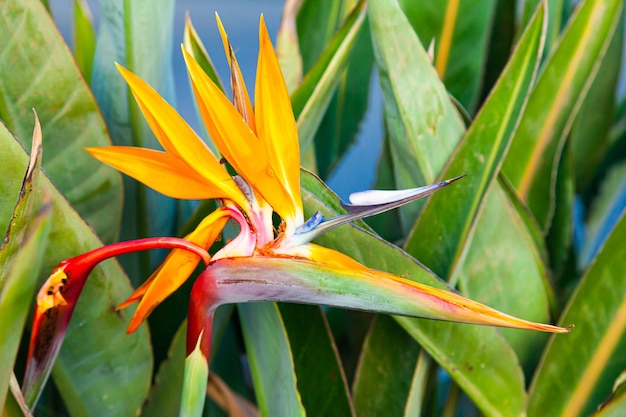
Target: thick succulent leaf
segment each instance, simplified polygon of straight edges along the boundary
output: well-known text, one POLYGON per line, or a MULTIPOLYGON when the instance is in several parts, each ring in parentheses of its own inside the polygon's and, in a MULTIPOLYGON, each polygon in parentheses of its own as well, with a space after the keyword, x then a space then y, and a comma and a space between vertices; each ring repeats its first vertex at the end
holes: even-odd
POLYGON ((318 306, 301 305, 280 303, 278 304, 281 315, 289 340, 294 362, 294 366, 297 377, 297 384, 302 403, 308 415, 315 416, 356 416, 343 368, 339 359, 339 354, 323 310, 318 306))
POLYGON ((586 231, 586 235, 579 257, 579 268, 585 268, 596 256, 598 252, 617 223, 626 204, 626 161, 614 166, 608 173, 600 188, 599 193, 594 201, 589 213, 586 231))
POLYGON ((74 56, 76 63, 88 84, 90 82, 95 51, 96 37, 91 14, 87 0, 73 0, 73 15, 74 19, 73 34, 73 38, 74 56))
POLYGON ((515 128, 523 110, 529 90, 533 82, 543 44, 544 30, 544 7, 540 8, 523 36, 499 80, 442 174, 444 178, 468 173, 469 176, 456 186, 449 187, 446 191, 433 195, 426 204, 407 241, 405 248, 410 254, 419 255, 419 259, 439 276, 447 278, 454 274, 470 236, 483 199, 497 175, 515 128))
POLYGON ((352 49, 356 42, 362 27, 365 16, 365 2, 361 1, 355 8, 329 42, 327 47, 319 58, 316 63, 306 75, 301 84, 291 95, 292 104, 297 122, 301 153, 305 155, 310 152, 314 144, 313 139, 331 100, 341 75, 347 67, 352 49))
MULTIPOLYGON (((487 327, 466 325, 407 318, 396 318, 423 347, 443 366, 487 415, 520 415, 524 407, 525 397, 523 377, 515 355, 508 345, 495 329, 487 327)), ((337 249, 370 267, 398 274, 421 283, 441 288, 446 288, 445 284, 413 259, 397 248, 356 226, 350 225, 333 230, 317 239, 320 244, 337 249)), ((326 217, 335 214, 330 207, 337 205, 338 197, 330 195, 319 181, 309 174, 304 173, 302 179, 305 190, 303 194, 306 214, 311 214, 320 210, 326 217)))
POLYGON ((588 186, 599 163, 601 163, 609 146, 610 138, 609 132, 613 124, 616 108, 615 95, 622 66, 622 52, 624 41, 624 18, 623 13, 619 25, 613 34, 611 42, 606 53, 602 58, 592 83, 572 126, 571 139, 575 171, 577 191, 582 191, 588 186))
MULTIPOLYGON (((100 16, 91 83, 92 88, 108 127, 114 144, 158 149, 158 144, 132 97, 126 84, 115 66, 116 62, 138 75, 160 93, 170 104, 174 105, 173 78, 171 63, 174 0, 160 0, 156 2, 103 0, 100 4, 100 16)), ((175 234, 175 218, 176 202, 130 179, 124 177, 124 210, 120 240, 127 240, 151 236, 170 236, 175 234)), ((124 257, 121 261, 136 287, 144 277, 149 275, 162 258, 162 254, 155 252, 144 252, 124 257)))
POLYGON ((401 6, 425 49, 433 39, 435 43, 434 66, 450 93, 467 109, 473 114, 477 104, 487 56, 492 19, 494 14, 497 2, 492 0, 488 1, 474 2, 454 0, 438 1, 419 1, 401 0, 401 6))
POLYGON ((356 412, 360 417, 388 415, 399 416, 403 415, 412 384, 413 376, 420 350, 419 345, 390 317, 379 315, 375 319, 365 340, 361 353, 353 385, 353 394, 356 412))
MULTIPOLYGON (((120 175, 114 170, 99 163, 84 152, 83 148, 89 146, 105 146, 110 144, 100 113, 63 40, 57 31, 47 11, 38 0, 7 0, 0 3, 0 38, 4 40, 0 46, 0 119, 20 138, 30 138, 32 131, 32 109, 36 108, 41 123, 46 151, 43 167, 73 206, 88 222, 105 242, 110 242, 116 238, 121 215, 122 196, 120 175)), ((30 145, 28 140, 23 145, 28 149, 30 145)))
POLYGON ((256 399, 262 416, 291 417, 306 415, 298 390, 293 357, 288 336, 278 306, 274 303, 250 303, 238 305, 238 309, 255 389, 256 399))
MULTIPOLYGON (((550 310, 551 290, 548 280, 546 268, 525 223, 519 214, 515 206, 500 187, 495 186, 486 194, 484 206, 480 212, 476 221, 476 229, 463 260, 457 278, 461 291, 472 299, 517 316, 523 316, 535 321, 546 322, 550 320, 550 310)), ((547 339, 545 334, 514 331, 502 329, 501 333, 515 351, 520 362, 527 371, 535 368, 547 339)))
MULTIPOLYGON (((124 300, 132 290, 124 273, 116 262, 107 262, 94 271, 83 292, 69 327, 64 345, 52 373, 57 387, 71 415, 132 415, 136 413, 147 394, 152 372, 152 362, 149 338, 145 327, 130 336, 124 332, 130 318, 130 312, 115 313, 115 306, 124 300)), ((42 270, 48 272, 61 261, 102 245, 89 227, 72 208, 46 176, 40 176, 38 193, 43 189, 48 189, 52 197, 52 212, 50 238, 45 252, 42 270)), ((0 175, 4 180, 0 182, 0 194, 8 197, 0 200, 0 221, 9 221, 12 205, 18 193, 28 158, 23 148, 4 126, 0 126, 0 142, 2 150, 0 157, 0 175)), ((0 229, 6 229, 6 223, 2 223, 0 229)))
POLYGON ((556 182, 556 171, 566 136, 579 107, 593 79, 594 74, 607 50, 617 25, 623 4, 622 0, 587 0, 581 4, 556 45, 544 67, 530 96, 526 110, 515 135, 503 167, 504 172, 521 197, 529 206, 542 226, 546 232, 553 217, 555 202, 554 197, 556 182))
MULTIPOLYGON (((448 94, 431 63, 431 61, 406 17, 396 2, 383 0, 375 0, 368 3, 370 27, 379 77, 383 93, 385 120, 390 140, 390 147, 397 189, 405 189, 434 182, 464 132, 463 123, 449 99, 448 94)), ((403 231, 408 231, 417 216, 422 204, 413 204, 399 209, 403 231)))
POLYGON ((621 371, 626 368, 626 297, 626 282, 623 278, 623 272, 626 268, 626 247, 623 242, 626 235, 626 217, 623 211, 621 218, 608 238, 594 262, 589 266, 578 287, 572 296, 559 322, 575 323, 576 329, 566 338, 555 338, 551 339, 531 386, 528 413, 529 417, 550 415, 554 417, 588 415, 607 399, 611 392, 613 383, 621 371))

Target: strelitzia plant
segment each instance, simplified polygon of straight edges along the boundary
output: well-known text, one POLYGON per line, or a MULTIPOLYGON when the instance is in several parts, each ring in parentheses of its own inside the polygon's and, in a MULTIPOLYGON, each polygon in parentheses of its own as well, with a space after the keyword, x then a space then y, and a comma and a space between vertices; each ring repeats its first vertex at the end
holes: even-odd
POLYGON ((297 129, 285 83, 262 16, 259 31, 260 44, 253 106, 232 48, 219 19, 218 24, 231 71, 232 104, 183 46, 182 50, 204 126, 224 159, 218 158, 174 109, 154 90, 138 76, 118 65, 147 122, 164 150, 117 146, 86 149, 92 156, 165 195, 177 199, 216 199, 219 207, 203 219, 196 228, 183 238, 153 238, 112 244, 62 262, 52 273, 37 296, 26 376, 23 387, 29 406, 33 406, 57 354, 74 308, 89 274, 98 263, 113 256, 149 249, 167 248, 174 249, 157 270, 118 309, 139 302, 128 327, 128 332, 135 331, 152 311, 188 279, 201 260, 205 267, 195 281, 191 293, 188 315, 186 376, 180 411, 182 416, 201 415, 204 402, 212 340, 214 314, 219 305, 257 301, 281 301, 324 305, 382 313, 503 327, 565 333, 569 328, 531 322, 502 313, 453 292, 426 286, 403 277, 366 267, 341 252, 311 242, 323 233, 346 223, 387 211, 439 191, 462 177, 456 177, 428 186, 396 191, 371 190, 352 194, 343 214, 326 220, 319 211, 305 221, 300 186, 300 153, 297 129), (237 236, 210 256, 208 252, 230 220, 238 226, 237 236))

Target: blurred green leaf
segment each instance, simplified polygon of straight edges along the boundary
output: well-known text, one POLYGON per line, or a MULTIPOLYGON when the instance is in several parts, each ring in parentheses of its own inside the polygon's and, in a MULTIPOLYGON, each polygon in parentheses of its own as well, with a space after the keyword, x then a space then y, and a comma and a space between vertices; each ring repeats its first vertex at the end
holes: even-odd
POLYGON ((410 390, 414 372, 420 351, 419 345, 390 317, 379 314, 374 320, 363 346, 353 386, 353 394, 355 406, 358 416, 399 416, 403 415, 410 390))
POLYGON ((589 212, 585 238, 584 243, 579 252, 579 268, 583 269, 592 262, 620 218, 622 210, 626 205, 626 160, 620 164, 614 165, 607 175, 589 212))
POLYGON ((626 247, 623 242, 626 235, 626 216, 622 213, 621 218, 603 246, 594 263, 588 268, 559 321, 566 324, 574 323, 576 327, 570 335, 552 338, 544 355, 540 366, 531 385, 528 416, 562 416, 573 417, 581 415, 588 415, 596 409, 599 404, 609 397, 613 382, 622 370, 626 368, 626 304, 626 282, 623 278, 623 272, 626 268, 626 247))
POLYGON ((359 32, 349 56, 347 67, 341 76, 334 96, 316 134, 315 141, 318 171, 323 179, 327 179, 343 156, 356 139, 368 106, 369 87, 373 66, 373 53, 370 34, 367 29, 369 25, 366 18, 365 24, 359 32))
POLYGON ((475 227, 475 222, 484 198, 497 174, 526 101, 527 95, 534 78, 543 44, 544 31, 543 8, 540 8, 522 38, 496 85, 452 157, 440 178, 451 178, 466 173, 470 175, 457 185, 430 197, 409 236, 405 248, 410 254, 419 255, 420 261, 440 276, 448 278, 453 276, 459 265, 461 257, 475 227))
POLYGON ((590 85, 601 58, 605 55, 617 25, 623 4, 621 0, 588 0, 581 3, 544 66, 530 97, 524 115, 516 132, 503 167, 504 173, 522 198, 529 206, 546 233, 554 213, 555 203, 556 171, 565 140, 578 109, 590 85))
POLYGON ((289 340, 279 309, 275 303, 249 303, 238 305, 242 328, 255 389, 256 399, 262 416, 281 417, 281 416, 292 417, 306 415, 297 387, 293 358, 289 340))
POLYGON ((304 74, 308 73, 317 63, 337 29, 341 24, 349 0, 302 0, 297 12, 296 19, 296 27, 300 52, 302 59, 302 68, 304 74))
MULTIPOLYGON (((313 140, 339 81, 340 76, 346 68, 352 49, 356 42, 362 27, 365 16, 365 2, 361 0, 329 42, 327 47, 311 70, 307 73, 300 86, 295 90, 291 96, 292 105, 297 122, 301 153, 305 161, 307 160, 305 156, 314 146, 313 140)), ((304 163, 305 167, 310 168, 304 163)))
MULTIPOLYGON (((441 82, 417 36, 397 3, 384 0, 372 0, 369 4, 370 27, 379 77, 383 93, 385 120, 389 136, 396 188, 410 188, 432 182, 437 178, 447 159, 456 146, 464 131, 463 123, 448 97, 447 91, 441 82)), ((399 209, 402 228, 406 232, 412 226, 423 203, 414 203, 399 209)))
MULTIPOLYGON (((68 329, 65 341, 52 373, 55 383, 71 415, 76 416, 135 415, 147 394, 152 372, 152 358, 148 334, 145 325, 133 334, 127 335, 125 331, 131 315, 129 311, 115 312, 115 306, 123 301, 131 291, 128 280, 117 262, 109 261, 96 268, 85 286, 68 329)), ((102 245, 93 232, 74 210, 46 176, 41 175, 39 181, 39 190, 47 188, 52 196, 52 214, 49 241, 45 252, 42 271, 51 271, 59 262, 102 245)), ((0 125, 0 176, 4 179, 0 183, 0 194, 7 197, 0 200, 0 229, 5 229, 12 212, 12 203, 16 200, 28 158, 23 148, 4 126, 0 125)))
POLYGON ((83 75, 87 83, 90 83, 96 44, 96 36, 90 9, 86 0, 74 0, 73 3, 74 16, 73 37, 74 56, 78 67, 83 75))
POLYGON ((491 33, 489 37, 489 43, 481 92, 480 102, 482 103, 492 89, 505 65, 510 55, 514 42, 516 27, 516 10, 517 2, 507 1, 497 1, 493 19, 491 33))
POLYGON ((572 159, 572 145, 569 139, 564 145, 557 168, 555 190, 554 198, 555 202, 554 217, 546 238, 546 243, 550 257, 549 264, 556 279, 559 278, 565 266, 565 261, 572 245, 574 228, 574 206, 575 190, 574 167, 572 159))
POLYGON ((614 32, 606 53, 596 65, 599 65, 592 82, 572 125, 571 138, 576 180, 576 190, 580 192, 586 188, 593 178, 594 171, 601 162, 609 146, 610 137, 609 133, 614 121, 616 106, 615 94, 617 90, 622 61, 622 52, 624 40, 624 18, 623 13, 618 25, 614 32))
POLYGON ((490 30, 496 6, 495 0, 477 2, 456 0, 426 0, 420 1, 402 0, 400 3, 403 10, 425 49, 433 39, 435 43, 434 66, 449 92, 473 115, 477 105, 488 52, 490 30))
MULTIPOLYGON (((138 0, 101 0, 100 5, 100 15, 91 85, 115 145, 136 146, 159 149, 159 145, 150 130, 124 81, 115 67, 116 62, 138 75, 160 93, 163 98, 175 107, 171 61, 173 34, 173 22, 174 0, 160 0, 153 2, 145 2, 138 0)), ((121 235, 121 241, 140 237, 175 235, 176 202, 124 176, 124 208, 121 235)), ((133 283, 138 286, 142 279, 149 275, 162 258, 162 252, 143 252, 123 257, 122 262, 133 283)), ((158 343, 159 349, 167 350, 168 343, 158 343)), ((173 336, 175 327, 169 330, 173 336)))
MULTIPOLYGON (((452 377, 477 404, 485 414, 492 416, 505 415, 520 415, 524 409, 525 397, 523 377, 515 355, 506 342, 494 328, 403 317, 394 317, 452 377)), ((449 288, 439 279, 400 249, 382 240, 361 228, 351 224, 334 229, 317 239, 318 243, 340 251, 369 267, 398 274, 408 279, 438 288, 449 288)), ((333 217, 332 207, 337 205, 339 199, 334 196, 313 176, 303 171, 302 179, 305 214, 310 215, 319 210, 328 218, 333 217)))
MULTIPOLYGON (((0 3, 0 39, 4 39, 0 47, 0 119, 20 138, 30 138, 32 131, 32 109, 36 108, 41 124, 46 149, 43 167, 73 206, 87 221, 105 242, 116 240, 121 214, 122 196, 120 175, 114 170, 94 160, 82 148, 89 146, 105 146, 110 144, 106 129, 94 100, 74 63, 66 46, 43 5, 37 0, 8 0, 0 3)), ((27 140, 23 145, 28 149, 30 145, 27 140)))
POLYGON ((598 412, 593 415, 595 417, 621 417, 626 411, 626 371, 623 371, 615 382, 613 387, 613 391, 609 399, 602 404, 598 412))
POLYGON ((294 363, 294 367, 297 377, 297 385, 301 398, 302 403, 307 414, 313 416, 355 416, 354 408, 336 346, 324 313, 319 306, 289 304, 279 303, 278 307, 288 336, 294 363))
MULTIPOLYGON (((289 93, 291 94, 297 86, 301 83, 303 75, 302 58, 296 24, 296 19, 302 0, 286 0, 283 9, 276 44, 276 50, 283 76, 289 93)), ((312 4, 317 2, 308 2, 312 4)))

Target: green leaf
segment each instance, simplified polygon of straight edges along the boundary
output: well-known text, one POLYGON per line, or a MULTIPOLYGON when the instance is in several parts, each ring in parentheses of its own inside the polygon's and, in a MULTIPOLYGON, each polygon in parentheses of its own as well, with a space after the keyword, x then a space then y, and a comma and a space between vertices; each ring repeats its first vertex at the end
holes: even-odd
POLYGON ((626 386, 625 382, 626 372, 622 372, 615 382, 610 398, 600 406, 599 411, 593 415, 595 417, 621 417, 626 411, 626 386))
POLYGON ((356 412, 360 416, 379 416, 383 415, 396 416, 403 415, 411 387, 414 371, 416 367, 420 349, 418 344, 390 317, 379 314, 374 320, 363 346, 353 386, 353 394, 356 412))
POLYGON ((297 122, 301 153, 303 155, 307 154, 314 145, 313 140, 319 126, 331 100, 341 75, 346 68, 352 49, 358 38, 365 16, 365 2, 361 1, 347 18, 341 27, 333 37, 313 68, 307 73, 301 85, 295 90, 291 96, 292 105, 297 122))
MULTIPOLYGON (((152 357, 147 329, 144 325, 135 334, 127 335, 125 331, 131 315, 129 311, 116 312, 114 308, 132 292, 127 279, 117 262, 106 262, 94 270, 84 289, 69 326, 65 341, 52 373, 56 385, 71 415, 75 416, 134 415, 139 409, 147 393, 152 373, 152 357)), ((67 259, 102 245, 90 228, 71 207, 47 177, 41 174, 37 193, 46 188, 52 196, 51 230, 44 257, 42 270, 49 271, 63 259, 67 259)), ((7 197, 0 200, 0 229, 5 229, 12 212, 12 204, 17 197, 28 158, 23 148, 4 126, 0 125, 0 176, 4 179, 0 183, 0 194, 7 197)))
MULTIPOLYGON (((515 206, 500 187, 494 187, 486 195, 484 205, 476 221, 476 229, 460 267, 458 275, 459 287, 464 294, 473 299, 497 309, 538 322, 548 322, 550 318, 550 303, 552 291, 549 284, 546 269, 526 225, 519 214, 515 206)), ((527 371, 534 369, 547 339, 547 335, 536 332, 532 333, 502 328, 501 333, 515 351, 520 362, 527 371)))
MULTIPOLYGON (((116 61, 139 76, 161 94, 170 104, 175 105, 174 98, 171 58, 173 31, 174 0, 160 0, 148 3, 138 0, 101 0, 100 5, 100 17, 91 85, 115 145, 135 146, 158 149, 159 145, 145 121, 126 84, 115 67, 116 61)), ((125 176, 124 181, 124 207, 121 240, 127 240, 150 236, 170 236, 175 234, 175 221, 176 202, 125 176)), ((143 278, 148 276, 162 259, 162 252, 142 252, 124 257, 121 261, 136 287, 143 278)), ((159 349, 167 350, 167 346, 158 346, 159 349)), ((172 335, 176 328, 171 329, 172 335)))
POLYGON ((3 413, 3 417, 32 417, 32 416, 24 400, 15 374, 12 373, 10 377, 10 389, 3 408, 1 407, 3 413))
POLYGON ((207 384, 209 373, 208 359, 205 357, 200 348, 200 337, 196 347, 187 357, 186 356, 183 383, 183 390, 180 409, 179 416, 184 417, 202 416, 205 401, 207 384))
MULTIPOLYGON (((0 47, 0 119, 20 138, 30 138, 32 131, 32 109, 36 108, 42 127, 46 150, 43 167, 77 211, 82 215, 104 241, 110 242, 116 239, 121 215, 122 196, 120 175, 114 170, 94 160, 82 148, 90 146, 105 146, 110 144, 100 113, 66 46, 43 5, 37 0, 6 0, 0 4, 0 38, 4 40, 0 47)), ((31 144, 23 143, 27 149, 31 144)))
MULTIPOLYGON (((370 27, 379 77, 383 93, 385 120, 390 140, 390 147, 397 189, 410 188, 435 181, 449 156, 456 146, 464 131, 463 123, 450 101, 446 90, 433 67, 429 58, 409 22, 397 3, 385 0, 373 0, 369 4, 370 27)), ((405 233, 412 226, 422 204, 412 204, 399 209, 401 224, 405 233)))
POLYGON ((309 72, 317 63, 343 19, 344 11, 348 1, 321 0, 306 0, 301 2, 296 17, 295 25, 297 32, 299 47, 302 58, 302 67, 305 74, 309 72))
POLYGON ((486 60, 483 80, 481 90, 480 102, 483 102, 493 87, 506 64, 511 52, 514 42, 516 30, 516 2, 502 1, 497 1, 493 19, 486 60))
MULTIPOLYGON (((302 62, 302 58, 296 26, 296 18, 302 2, 295 0, 285 1, 278 32, 276 44, 276 51, 283 76, 289 93, 291 94, 297 86, 301 83, 303 74, 302 62)), ((320 2, 309 2, 307 3, 314 4, 320 2)))
POLYGON ((162 362, 157 373, 149 395, 140 415, 144 417, 169 416, 175 416, 180 409, 182 388, 183 384, 186 350, 186 321, 179 328, 172 340, 167 359, 162 362))
POLYGON ((621 0, 587 0, 580 5, 545 65, 530 96, 526 110, 515 135, 503 167, 503 171, 520 196, 530 207, 543 229, 547 231, 553 216, 555 204, 554 195, 556 183, 555 175, 565 139, 602 58, 605 54, 618 22, 623 4, 621 0))
MULTIPOLYGON (((180 326, 173 337, 165 360, 160 365, 149 394, 141 413, 141 417, 156 417, 160 416, 167 417, 176 415, 180 408, 183 383, 186 352, 186 341, 187 321, 185 320, 180 326)), ((213 330, 213 343, 215 347, 211 353, 212 358, 210 374, 215 372, 213 368, 216 364, 215 358, 219 353, 223 334, 232 312, 232 306, 224 306, 218 309, 214 317, 213 330)), ((226 366, 233 365, 229 362, 226 366)), ((228 371, 233 374, 232 369, 228 371)))
POLYGON ((523 36, 499 80, 442 174, 440 178, 451 178, 466 173, 470 175, 456 186, 432 196, 427 202, 408 238, 405 247, 410 254, 419 254, 420 261, 440 276, 449 278, 454 275, 471 234, 484 197, 495 179, 526 101, 527 95, 533 81, 543 43, 544 31, 543 8, 540 8, 523 36))
MULTIPOLYGON (((419 319, 396 317, 397 321, 441 364, 487 415, 520 415, 524 409, 525 397, 523 377, 515 355, 508 345, 494 328, 450 323, 419 319)), ((346 225, 330 231, 316 240, 321 244, 339 250, 365 265, 372 268, 397 274, 414 281, 440 288, 447 288, 445 284, 413 259, 401 250, 354 225, 346 225)), ((305 211, 308 216, 319 210, 329 219, 334 213, 330 207, 337 204, 338 199, 327 192, 323 185, 314 177, 303 172, 302 180, 305 211)))
POLYGON ((297 387, 293 358, 289 341, 280 311, 275 303, 249 303, 238 305, 241 323, 253 380, 257 402, 262 416, 280 417, 285 416, 302 416, 306 415, 297 387))
POLYGON ((561 159, 558 164, 556 175, 555 193, 554 198, 555 202, 554 217, 546 238, 546 243, 550 257, 549 264, 555 277, 559 277, 564 269, 566 257, 570 251, 573 238, 574 224, 574 206, 575 190, 574 167, 572 159, 572 146, 571 141, 567 141, 561 154, 561 159))
POLYGON ((348 149, 356 140, 360 125, 364 119, 368 104, 369 88, 373 65, 373 53, 370 34, 366 29, 369 25, 367 20, 359 32, 349 56, 345 71, 340 75, 337 89, 315 136, 316 155, 318 170, 322 179, 328 178, 348 149))
POLYGON ((610 130, 613 124, 616 109, 615 94, 617 90, 622 61, 622 53, 624 38, 624 18, 623 13, 619 25, 614 32, 606 53, 602 58, 598 69, 573 123, 571 135, 572 147, 576 178, 576 188, 579 192, 585 189, 591 181, 597 167, 604 157, 608 149, 610 140, 610 130))
POLYGON ((0 409, 4 409, 5 400, 9 386, 9 378, 12 374, 19 344, 30 305, 41 265, 49 231, 50 204, 49 200, 44 202, 38 213, 33 213, 35 198, 33 190, 38 188, 38 181, 41 164, 41 128, 35 114, 35 124, 32 143, 32 151, 22 185, 3 241, 0 247, 0 337, 4 342, 0 350, 0 409))
MULTIPOLYGON (((552 47, 561 31, 563 17, 564 15, 564 0, 547 0, 545 1, 547 8, 547 27, 544 53, 544 57, 549 53, 552 47)), ((523 4, 523 8, 520 25, 521 28, 525 28, 531 19, 536 9, 542 0, 525 0, 523 4)))
POLYGON ((477 104, 487 56, 492 19, 496 8, 496 0, 482 1, 477 3, 457 0, 437 1, 418 1, 402 0, 400 4, 407 17, 422 43, 423 47, 427 48, 433 39, 435 43, 434 66, 450 93, 467 109, 473 114, 477 104))
POLYGON ((621 218, 603 246, 594 263, 588 268, 575 292, 572 296, 560 320, 561 323, 573 323, 576 327, 570 335, 551 339, 531 386, 528 413, 529 417, 550 415, 554 417, 588 415, 595 410, 597 406, 610 395, 613 382, 622 370, 626 368, 626 358, 623 353, 626 349, 626 282, 623 278, 623 272, 626 268, 626 247, 623 243, 626 235, 626 216, 622 213, 621 218))
POLYGON ((84 0, 73 0, 74 8, 74 21, 73 32, 74 56, 77 64, 87 83, 90 83, 93 65, 93 61, 95 53, 96 39, 95 31, 91 14, 88 3, 84 0))
POLYGON ((601 185, 598 195, 594 201, 588 216, 586 235, 579 257, 579 268, 584 268, 591 263, 617 223, 626 204, 626 161, 612 167, 601 185))
POLYGON ((340 362, 337 348, 322 308, 318 306, 302 305, 279 303, 278 307, 288 336, 293 357, 298 389, 306 414, 313 416, 355 416, 354 407, 350 396, 345 374, 340 362))

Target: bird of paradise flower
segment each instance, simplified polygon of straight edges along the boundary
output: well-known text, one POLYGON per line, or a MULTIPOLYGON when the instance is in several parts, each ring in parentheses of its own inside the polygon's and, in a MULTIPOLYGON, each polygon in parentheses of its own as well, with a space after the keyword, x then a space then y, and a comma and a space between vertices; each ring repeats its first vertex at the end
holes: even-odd
POLYGON ((24 386, 26 400, 33 405, 56 357, 76 302, 91 270, 102 260, 125 253, 163 247, 173 249, 160 267, 118 309, 139 302, 128 327, 129 332, 136 330, 155 307, 183 284, 202 259, 206 268, 195 281, 191 294, 188 316, 186 373, 196 375, 184 385, 181 415, 196 415, 201 413, 208 372, 214 311, 222 304, 256 301, 281 301, 327 305, 385 313, 478 324, 556 332, 569 332, 568 328, 530 322, 504 314, 452 292, 426 286, 392 274, 368 268, 340 252, 311 243, 313 239, 328 230, 351 221, 388 210, 430 194, 456 181, 458 177, 429 186, 399 191, 367 191, 350 195, 351 204, 345 204, 346 214, 327 220, 318 212, 305 222, 300 187, 300 154, 297 130, 287 90, 262 16, 259 33, 260 43, 253 108, 239 66, 219 18, 218 24, 231 71, 232 104, 183 47, 183 54, 203 121, 213 142, 238 175, 232 177, 221 162, 173 108, 153 89, 130 71, 118 66, 148 123, 165 151, 115 146, 86 150, 94 157, 162 193, 177 199, 217 199, 219 207, 200 222, 196 229, 184 238, 149 238, 109 245, 63 262, 55 269, 38 294, 24 386), (210 257, 207 252, 230 219, 239 225, 238 235, 210 257), (280 217, 280 225, 274 229, 273 213, 280 217))

